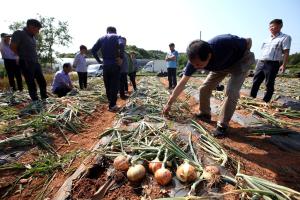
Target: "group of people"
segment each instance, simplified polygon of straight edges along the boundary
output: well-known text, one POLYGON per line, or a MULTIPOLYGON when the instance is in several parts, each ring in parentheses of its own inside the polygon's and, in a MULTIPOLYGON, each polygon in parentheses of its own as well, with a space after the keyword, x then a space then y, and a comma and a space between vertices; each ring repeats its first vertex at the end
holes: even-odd
MULTIPOLYGON (((235 111, 240 94, 240 90, 251 66, 255 61, 254 54, 250 51, 252 44, 251 38, 244 38, 229 34, 216 36, 207 42, 200 40, 195 40, 190 43, 187 48, 187 52, 188 62, 185 68, 183 76, 177 85, 176 70, 178 63, 178 53, 175 49, 175 43, 169 45, 170 50, 164 59, 167 61, 169 89, 174 89, 163 109, 163 114, 168 114, 172 105, 183 90, 190 77, 199 69, 209 71, 208 75, 201 87, 199 96, 200 102, 199 112, 196 117, 201 120, 209 122, 211 121, 210 99, 212 92, 227 75, 230 75, 220 113, 216 129, 213 134, 215 137, 225 136, 228 132, 229 123, 235 111)), ((35 37, 42 26, 40 22, 34 19, 27 20, 27 26, 22 30, 15 31, 9 44, 10 35, 6 34, 0 35, 3 40, 1 43, 1 51, 9 78, 9 82, 13 90, 17 90, 16 84, 14 82, 14 76, 17 80, 18 90, 24 89, 22 85, 21 70, 28 87, 30 97, 33 101, 38 99, 35 79, 39 86, 42 100, 47 98, 46 83, 38 60, 35 37)), ((127 99, 125 92, 128 91, 127 74, 130 78, 135 91, 137 89, 135 79, 137 66, 134 52, 127 53, 125 50, 126 42, 126 38, 118 35, 115 27, 107 27, 107 34, 100 38, 92 48, 92 53, 98 63, 103 63, 103 77, 106 93, 109 103, 109 110, 113 112, 120 110, 116 103, 119 92, 122 99, 127 99), (101 50, 102 60, 98 57, 101 50)), ((269 23, 270 37, 262 44, 262 55, 256 65, 256 69, 253 80, 253 84, 250 93, 251 97, 256 98, 261 83, 265 80, 266 86, 266 92, 263 99, 266 103, 271 101, 274 90, 275 79, 279 71, 284 72, 287 65, 291 43, 291 37, 281 32, 283 24, 282 19, 274 19, 269 23)), ((74 88, 68 74, 72 69, 71 64, 66 63, 61 71, 57 72, 54 79, 52 91, 59 96, 63 96, 74 88)), ((76 56, 73 65, 76 69, 79 79, 79 86, 82 89, 87 87, 87 73, 85 55, 87 51, 87 47, 82 45, 79 52, 76 56)))
MULTIPOLYGON (((194 72, 199 69, 210 71, 204 82, 199 88, 200 92, 199 98, 200 102, 199 113, 195 116, 202 121, 211 122, 211 116, 210 99, 212 92, 221 81, 228 75, 230 76, 225 93, 225 97, 222 103, 221 110, 217 124, 216 130, 212 133, 214 137, 224 137, 228 132, 229 123, 235 111, 240 94, 240 90, 247 75, 251 65, 255 63, 255 59, 254 54, 250 51, 252 44, 251 38, 243 38, 233 35, 228 34, 216 36, 207 42, 200 40, 195 40, 190 43, 187 48, 187 56, 189 61, 186 66, 183 76, 173 91, 164 108, 163 113, 168 114, 175 100, 184 89, 186 84, 194 72)), ((288 62, 289 52, 291 45, 291 36, 280 32, 283 25, 282 19, 274 19, 269 24, 269 29, 271 34, 262 45, 262 55, 256 65, 256 69, 253 80, 253 84, 250 93, 251 97, 256 98, 261 83, 265 80, 266 86, 266 91, 263 99, 266 103, 270 102, 274 89, 275 79, 279 71, 284 72, 288 62)))
MULTIPOLYGON (((22 74, 23 74, 32 101, 38 101, 36 82, 40 90, 41 99, 44 100, 48 97, 46 88, 47 84, 43 74, 41 66, 38 61, 36 37, 43 25, 36 19, 28 19, 26 25, 23 30, 17 30, 11 35, 4 33, 1 34, 1 39, 0 48, 6 71, 8 76, 10 88, 14 91, 23 91, 22 74), (16 78, 17 84, 15 83, 16 78)), ((118 91, 122 99, 129 98, 125 94, 128 90, 128 83, 127 76, 129 76, 131 82, 134 90, 137 91, 136 80, 136 73, 138 68, 135 56, 135 52, 126 53, 125 49, 126 43, 126 38, 117 35, 115 27, 107 27, 107 35, 99 39, 92 49, 94 56, 99 63, 103 63, 103 77, 107 96, 109 100, 109 110, 114 111, 118 110, 116 103, 118 91), (103 61, 98 57, 98 50, 101 50, 103 61)), ((68 63, 63 63, 63 69, 56 72, 53 79, 52 88, 52 92, 59 97, 65 96, 74 89, 69 73, 75 68, 78 75, 79 85, 80 89, 87 89, 87 68, 86 55, 88 50, 86 46, 81 44, 79 53, 77 53, 72 64, 68 63)))
MULTIPOLYGON (((109 111, 115 112, 119 109, 116 104, 118 93, 119 93, 121 99, 126 99, 129 97, 124 93, 128 93, 128 82, 127 75, 129 77, 135 92, 137 90, 136 81, 136 74, 138 67, 134 52, 125 52, 126 38, 117 35, 115 27, 107 27, 107 34, 99 39, 92 49, 93 54, 98 63, 103 64, 103 78, 107 97, 109 101, 109 111), (99 51, 101 51, 103 62, 98 55, 99 51)), ((72 71, 72 67, 70 63, 65 63, 63 66, 63 70, 56 72, 52 86, 52 91, 60 97, 64 96, 74 88, 74 87, 68 74, 72 71)), ((80 89, 87 89, 87 63, 86 61, 87 47, 81 44, 79 53, 76 54, 73 64, 74 69, 75 67, 78 75, 79 85, 80 89)))

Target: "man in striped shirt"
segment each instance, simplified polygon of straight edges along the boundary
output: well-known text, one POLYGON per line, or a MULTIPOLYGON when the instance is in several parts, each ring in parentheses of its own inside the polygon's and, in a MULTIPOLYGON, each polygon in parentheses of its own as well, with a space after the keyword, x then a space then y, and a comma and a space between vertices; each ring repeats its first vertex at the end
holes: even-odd
POLYGON ((274 90, 275 79, 279 70, 282 74, 285 70, 288 62, 289 52, 291 45, 291 36, 285 34, 281 32, 281 30, 283 23, 281 19, 273 19, 269 24, 269 29, 271 33, 271 37, 264 42, 262 46, 262 55, 257 64, 255 74, 253 79, 253 83, 250 94, 251 97, 256 98, 261 83, 265 80, 266 90, 265 94, 263 98, 264 102, 268 102, 271 100, 274 90))

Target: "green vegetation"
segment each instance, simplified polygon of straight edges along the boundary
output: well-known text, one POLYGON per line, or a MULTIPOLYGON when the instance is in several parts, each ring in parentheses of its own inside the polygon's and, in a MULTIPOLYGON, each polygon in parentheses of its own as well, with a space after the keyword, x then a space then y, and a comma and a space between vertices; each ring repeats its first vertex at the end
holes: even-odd
POLYGON ((292 65, 298 65, 299 67, 300 63, 300 53, 296 53, 289 56, 289 63, 287 64, 292 65))
POLYGON ((137 46, 133 45, 130 45, 126 46, 126 51, 131 52, 135 52, 136 54, 136 58, 139 59, 164 59, 166 54, 167 53, 157 50, 150 50, 148 51, 142 48, 138 48, 137 46))

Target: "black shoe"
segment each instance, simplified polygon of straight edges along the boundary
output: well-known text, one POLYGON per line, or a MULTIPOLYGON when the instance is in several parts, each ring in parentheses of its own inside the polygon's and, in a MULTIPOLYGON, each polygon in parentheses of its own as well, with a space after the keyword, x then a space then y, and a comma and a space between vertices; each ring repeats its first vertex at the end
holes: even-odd
POLYGON ((224 85, 217 85, 216 90, 219 91, 223 91, 225 89, 224 85))
POLYGON ((209 123, 211 122, 211 115, 209 114, 198 113, 200 114, 196 114, 196 118, 202 121, 209 123))
POLYGON ((217 137, 225 137, 227 134, 227 127, 222 127, 218 125, 217 126, 216 130, 212 133, 212 136, 217 137))
POLYGON ((116 105, 112 107, 109 107, 108 111, 109 110, 111 112, 117 112, 121 109, 116 105))

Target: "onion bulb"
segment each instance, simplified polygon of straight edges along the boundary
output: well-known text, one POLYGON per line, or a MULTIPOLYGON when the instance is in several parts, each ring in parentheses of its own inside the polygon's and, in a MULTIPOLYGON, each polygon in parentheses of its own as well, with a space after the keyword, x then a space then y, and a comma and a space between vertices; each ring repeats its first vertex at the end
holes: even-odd
POLYGON ((127 174, 127 178, 132 182, 138 182, 142 180, 145 176, 146 172, 146 170, 144 166, 140 164, 138 164, 133 166, 132 166, 128 169, 127 174))
POLYGON ((220 171, 219 167, 215 166, 206 166, 203 171, 202 175, 201 175, 204 179, 209 180, 215 179, 216 177, 220 176, 220 171))
POLYGON ((197 177, 197 173, 195 167, 194 167, 188 163, 186 162, 182 164, 177 168, 176 175, 179 180, 183 182, 190 182, 194 181, 197 177))
POLYGON ((154 160, 149 163, 149 169, 154 175, 156 171, 162 167, 162 162, 158 160, 160 159, 156 158, 154 160))
POLYGON ((164 167, 163 167, 159 169, 155 172, 155 178, 158 183, 158 184, 163 185, 167 185, 172 179, 172 174, 169 170, 164 167))
POLYGON ((129 168, 129 157, 122 155, 117 156, 114 160, 114 161, 113 165, 116 170, 125 171, 127 171, 129 168))

